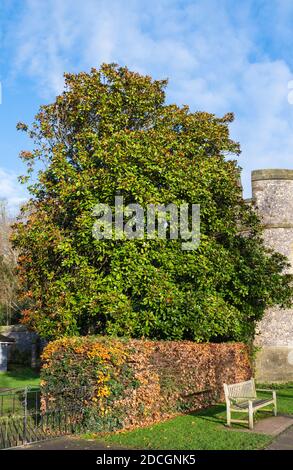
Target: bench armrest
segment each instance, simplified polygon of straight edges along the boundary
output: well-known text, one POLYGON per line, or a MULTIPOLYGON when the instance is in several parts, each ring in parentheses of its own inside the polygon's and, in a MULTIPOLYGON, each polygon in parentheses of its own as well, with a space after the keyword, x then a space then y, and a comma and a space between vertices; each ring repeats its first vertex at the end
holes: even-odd
POLYGON ((274 401, 276 402, 277 399, 276 390, 268 389, 256 389, 257 392, 267 392, 271 393, 274 401))

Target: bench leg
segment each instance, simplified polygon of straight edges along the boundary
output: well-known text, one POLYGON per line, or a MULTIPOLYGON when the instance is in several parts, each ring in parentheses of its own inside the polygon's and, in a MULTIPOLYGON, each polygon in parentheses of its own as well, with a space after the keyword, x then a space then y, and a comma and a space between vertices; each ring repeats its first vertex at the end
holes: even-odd
POLYGON ((230 428, 231 424, 231 414, 230 405, 231 404, 227 403, 227 426, 229 426, 230 428))
POLYGON ((253 402, 249 401, 249 429, 253 430, 253 408, 252 403, 253 402))
POLYGON ((276 391, 273 391, 274 408, 273 413, 274 411, 274 416, 277 416, 277 402, 276 395, 276 391))

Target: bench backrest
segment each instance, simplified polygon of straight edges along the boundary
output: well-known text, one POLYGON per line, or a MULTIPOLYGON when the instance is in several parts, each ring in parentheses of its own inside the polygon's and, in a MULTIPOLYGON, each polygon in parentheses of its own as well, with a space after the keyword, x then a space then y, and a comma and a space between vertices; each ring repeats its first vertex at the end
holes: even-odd
POLYGON ((225 399, 233 399, 235 400, 240 399, 240 400, 245 398, 247 399, 256 397, 255 383, 253 377, 251 380, 243 382, 227 385, 229 384, 224 384, 225 399))

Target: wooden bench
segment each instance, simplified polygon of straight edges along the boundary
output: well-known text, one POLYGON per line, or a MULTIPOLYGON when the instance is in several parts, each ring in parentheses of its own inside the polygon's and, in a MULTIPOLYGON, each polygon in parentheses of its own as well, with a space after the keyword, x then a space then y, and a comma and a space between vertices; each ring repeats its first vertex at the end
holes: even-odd
POLYGON ((227 414, 227 425, 230 426, 232 422, 241 423, 247 423, 250 429, 253 429, 253 414, 258 410, 273 404, 273 410, 275 417, 277 414, 277 410, 276 391, 265 389, 256 389, 253 377, 251 380, 230 385, 224 384, 224 388, 227 414), (239 420, 231 418, 231 412, 248 413, 248 420, 239 420), (257 391, 272 392, 272 397, 265 399, 257 397, 257 391))

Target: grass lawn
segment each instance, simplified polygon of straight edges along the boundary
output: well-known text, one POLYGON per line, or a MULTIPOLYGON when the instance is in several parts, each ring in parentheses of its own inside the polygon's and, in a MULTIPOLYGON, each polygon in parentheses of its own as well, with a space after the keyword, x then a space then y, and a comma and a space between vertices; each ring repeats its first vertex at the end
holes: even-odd
MULTIPOLYGON (((121 432, 104 435, 103 438, 108 444, 118 444, 124 447, 139 449, 164 449, 169 450, 173 449, 186 450, 238 450, 261 449, 268 445, 272 439, 270 436, 241 431, 242 425, 233 426, 238 431, 234 432, 227 429, 224 426, 226 413, 224 405, 218 405, 203 411, 174 418, 156 425, 127 432, 121 432)), ((290 384, 266 386, 264 388, 274 388, 277 390, 278 412, 285 414, 293 414, 293 383, 290 384)), ((260 412, 256 415, 258 420, 268 416, 268 413, 260 412)))
MULTIPOLYGON (((284 414, 293 415, 293 382, 285 384, 273 384, 267 385, 269 384, 258 385, 257 388, 263 388, 272 389, 276 390, 277 394, 277 405, 279 414, 284 414)), ((268 395, 264 393, 263 396, 267 397, 268 395)), ((262 395, 259 391, 258 394, 262 395)))
POLYGON ((235 449, 240 450, 259 449, 263 448, 271 442, 271 438, 267 436, 239 431, 233 432, 226 429, 223 424, 224 422, 223 417, 225 413, 225 406, 219 405, 197 413, 180 416, 158 424, 145 428, 138 429, 133 431, 108 434, 102 438, 109 444, 118 444, 124 447, 130 447, 138 449, 183 450, 214 450, 235 449))
POLYGON ((27 386, 39 386, 39 374, 33 370, 27 367, 15 367, 10 370, 6 372, 0 372, 0 388, 23 388, 27 386))

